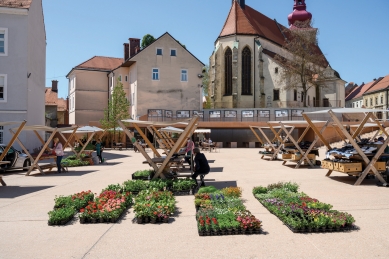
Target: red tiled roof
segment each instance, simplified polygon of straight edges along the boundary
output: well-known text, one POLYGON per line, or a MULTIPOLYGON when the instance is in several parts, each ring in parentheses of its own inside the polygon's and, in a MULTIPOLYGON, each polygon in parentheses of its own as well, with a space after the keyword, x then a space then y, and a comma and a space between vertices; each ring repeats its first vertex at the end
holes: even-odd
POLYGON ((66 111, 67 109, 67 101, 65 99, 61 98, 60 97, 57 101, 57 111, 66 111))
MULTIPOLYGON (((360 87, 357 88, 360 88, 359 92, 351 99, 354 99, 362 97, 362 95, 372 87, 376 81, 371 81, 373 82, 370 82, 360 87)), ((354 92, 350 93, 350 96, 352 93, 354 92)))
POLYGON ((120 58, 105 57, 99 56, 95 56, 90 59, 86 61, 75 67, 75 69, 80 68, 86 69, 105 70, 112 70, 120 66, 124 61, 124 59, 120 58))
POLYGON ((45 105, 57 105, 58 94, 57 92, 53 92, 51 88, 46 88, 45 91, 45 105))
POLYGON ((359 86, 355 88, 346 96, 345 100, 348 101, 355 98, 356 95, 360 92, 364 85, 360 85, 362 86, 359 86))
POLYGON ((244 10, 236 1, 234 1, 226 21, 221 32, 219 36, 220 37, 237 34, 244 35, 256 35, 261 36, 274 42, 280 45, 284 45, 285 40, 281 30, 285 29, 285 27, 261 13, 246 5, 244 10))
POLYGON ((386 76, 380 79, 375 82, 378 82, 367 91, 366 92, 366 93, 370 93, 381 90, 385 89, 389 87, 389 75, 386 76))
POLYGON ((4 7, 15 8, 27 9, 30 8, 30 7, 32 0, 0 0, 0 7, 4 7))

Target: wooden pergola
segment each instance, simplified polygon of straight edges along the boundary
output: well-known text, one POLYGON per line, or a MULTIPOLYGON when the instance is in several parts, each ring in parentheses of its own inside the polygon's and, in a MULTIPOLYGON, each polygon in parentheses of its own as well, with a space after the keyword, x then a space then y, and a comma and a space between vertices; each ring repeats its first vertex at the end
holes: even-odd
POLYGON ((73 131, 73 134, 77 129, 77 127, 57 128, 47 127, 49 126, 32 125, 34 126, 25 126, 21 131, 30 131, 34 132, 36 136, 42 144, 43 146, 39 153, 34 156, 29 152, 18 137, 16 129, 10 129, 10 131, 13 135, 25 153, 30 159, 31 165, 26 174, 28 177, 34 169, 38 169, 43 176, 44 174, 43 170, 46 169, 53 170, 51 169, 57 165, 52 164, 45 166, 41 166, 37 163, 41 160, 56 158, 56 156, 50 154, 47 156, 43 156, 45 152, 49 150, 48 146, 54 137, 58 133, 66 142, 64 148, 67 146, 71 147, 74 152, 72 146, 62 133, 71 130, 73 131), (45 142, 39 134, 38 131, 49 132, 50 134, 49 138, 45 142))
MULTIPOLYGON (((386 187, 387 183, 375 166, 377 161, 383 153, 389 143, 389 139, 388 135, 381 125, 374 113, 379 112, 388 112, 385 110, 354 108, 343 108, 339 109, 334 109, 312 112, 307 112, 303 113, 303 117, 309 124, 315 133, 330 151, 332 148, 326 139, 308 116, 312 115, 329 114, 330 117, 335 124, 335 128, 339 129, 338 133, 341 135, 342 139, 352 145, 355 150, 358 154, 354 156, 354 158, 364 162, 366 166, 363 171, 359 174, 358 178, 354 185, 360 185, 369 173, 372 172, 381 183, 386 187), (355 140, 359 136, 368 121, 377 125, 377 126, 387 137, 383 144, 380 146, 375 154, 365 154, 355 140), (353 133, 349 132, 337 116, 337 114, 347 114, 350 113, 354 113, 365 114, 364 118, 353 133)), ((335 169, 330 169, 325 176, 329 177, 335 169)))
POLYGON ((144 126, 163 126, 172 125, 172 123, 156 122, 148 121, 128 120, 118 121, 118 123, 123 129, 123 130, 142 154, 150 165, 155 171, 154 179, 160 177, 165 178, 163 173, 168 171, 173 160, 171 160, 174 154, 184 145, 186 138, 192 135, 196 128, 198 120, 198 116, 194 116, 190 121, 185 121, 175 122, 175 124, 185 124, 186 126, 184 130, 176 142, 172 144, 171 149, 167 151, 166 157, 162 157, 152 143, 148 139, 139 127, 144 126), (128 123, 130 127, 134 127, 138 132, 144 140, 147 145, 151 148, 156 157, 152 158, 146 153, 142 146, 137 143, 133 133, 127 127, 124 123, 128 123))
MULTIPOLYGON (((76 129, 76 131, 73 130, 64 132, 65 133, 71 133, 70 138, 69 136, 69 141, 66 142, 68 143, 74 137, 82 147, 80 151, 78 152, 75 151, 73 147, 71 147, 73 152, 77 155, 77 158, 80 158, 81 154, 83 153, 85 149, 91 141, 97 132, 103 132, 104 135, 106 131, 103 130, 103 129, 93 126, 83 126, 85 127, 80 127, 76 129), (91 133, 86 142, 86 143, 83 144, 78 137, 77 134, 89 134, 87 133, 91 133)), ((61 133, 62 137, 65 137, 62 135, 61 133)))

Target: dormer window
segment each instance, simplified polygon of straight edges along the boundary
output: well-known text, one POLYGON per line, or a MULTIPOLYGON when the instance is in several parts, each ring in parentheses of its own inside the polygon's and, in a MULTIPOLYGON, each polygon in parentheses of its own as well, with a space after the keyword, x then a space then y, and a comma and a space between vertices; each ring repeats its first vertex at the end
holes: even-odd
POLYGON ((163 55, 163 51, 162 48, 157 48, 156 51, 156 55, 161 55, 162 56, 163 55))

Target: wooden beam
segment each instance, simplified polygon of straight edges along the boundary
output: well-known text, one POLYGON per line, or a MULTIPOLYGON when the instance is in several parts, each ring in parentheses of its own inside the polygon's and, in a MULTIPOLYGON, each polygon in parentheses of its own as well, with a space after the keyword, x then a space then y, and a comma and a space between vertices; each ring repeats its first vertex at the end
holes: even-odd
POLYGON ((158 151, 157 151, 152 143, 151 143, 147 137, 142 131, 139 126, 135 123, 133 123, 134 128, 135 128, 144 140, 146 143, 152 150, 157 157, 161 157, 161 156, 158 151))
POLYGON ((297 143, 303 142, 302 141, 307 133, 308 133, 309 129, 311 128, 309 124, 308 127, 307 126, 303 133, 297 141, 297 143))
POLYGON ((13 133, 11 140, 10 140, 0 156, 0 161, 3 161, 4 158, 15 141, 16 139, 20 134, 24 127, 27 122, 27 121, 24 120, 20 125, 15 133, 14 132, 10 130, 13 133))
POLYGON ((92 139, 96 132, 92 132, 91 136, 90 136, 85 144, 77 155, 77 158, 81 158, 80 157, 82 153, 85 149, 89 143, 92 139))
POLYGON ((364 127, 364 126, 368 120, 369 120, 372 115, 372 112, 369 112, 362 121, 361 123, 357 129, 352 136, 353 139, 355 139, 362 131, 364 127))
POLYGON ((259 139, 259 142, 263 145, 264 144, 260 137, 259 136, 256 132, 253 126, 249 126, 249 127, 257 139, 258 141, 259 139))
POLYGON ((328 149, 332 149, 328 142, 327 141, 316 127, 312 122, 310 118, 305 114, 302 114, 304 118, 311 127, 312 129, 318 136, 323 143, 328 149))

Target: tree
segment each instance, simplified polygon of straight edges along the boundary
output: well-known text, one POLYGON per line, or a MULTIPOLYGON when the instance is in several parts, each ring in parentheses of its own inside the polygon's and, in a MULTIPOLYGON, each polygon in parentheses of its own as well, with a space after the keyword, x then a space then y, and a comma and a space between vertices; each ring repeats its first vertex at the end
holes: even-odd
POLYGON ((325 85, 320 84, 326 79, 325 69, 329 64, 317 44, 317 29, 312 29, 310 20, 305 22, 296 22, 295 26, 298 28, 284 30, 284 35, 286 35, 287 41, 283 48, 283 56, 278 54, 275 56, 275 60, 283 66, 280 70, 279 82, 285 82, 285 90, 297 89, 301 88, 303 95, 303 103, 306 108, 307 104, 307 93, 309 89, 314 88, 317 90, 325 85))
POLYGON ((118 126, 118 120, 129 119, 129 108, 130 104, 128 100, 124 91, 122 83, 118 80, 117 83, 113 90, 110 100, 108 102, 108 107, 104 111, 104 118, 100 122, 102 126, 105 130, 113 129, 113 138, 111 141, 111 145, 116 135, 116 129, 118 126))
MULTIPOLYGON (((207 65, 203 67, 202 72, 202 86, 203 96, 205 96, 206 100, 205 104, 204 102, 203 104, 203 108, 206 109, 210 109, 212 105, 211 103, 211 99, 209 95, 209 66, 207 65)), ((203 100, 200 101, 203 102, 203 100)))
POLYGON ((145 34, 147 35, 143 35, 145 36, 143 37, 141 45, 142 49, 146 48, 149 45, 153 43, 156 39, 154 38, 155 37, 149 34, 145 34))

